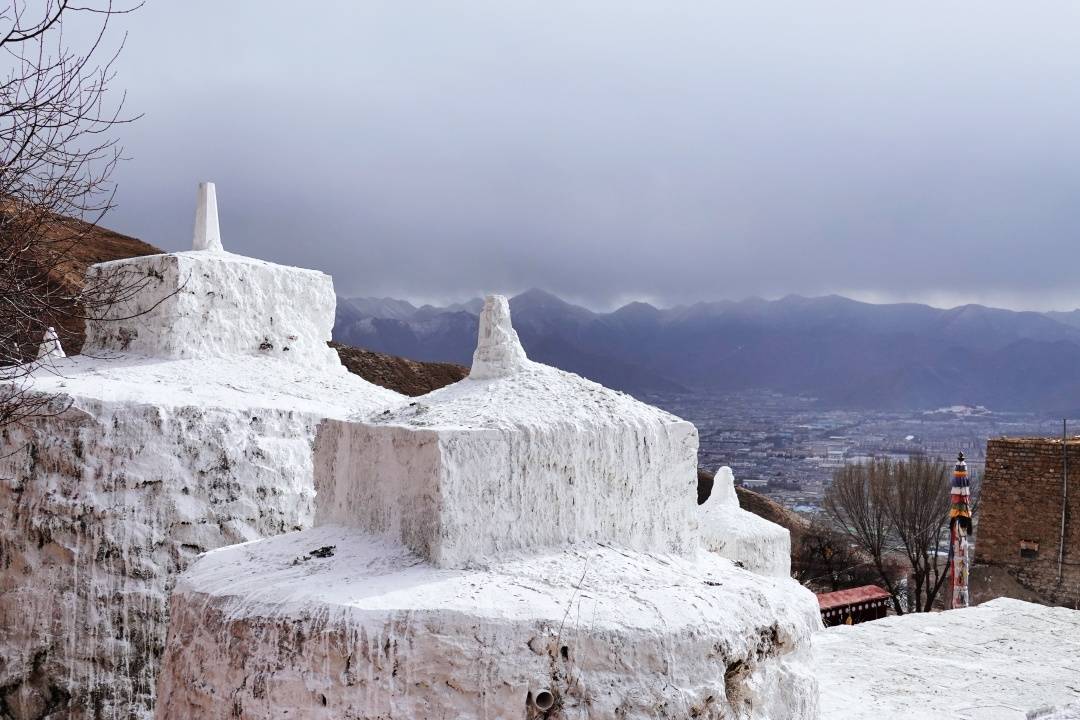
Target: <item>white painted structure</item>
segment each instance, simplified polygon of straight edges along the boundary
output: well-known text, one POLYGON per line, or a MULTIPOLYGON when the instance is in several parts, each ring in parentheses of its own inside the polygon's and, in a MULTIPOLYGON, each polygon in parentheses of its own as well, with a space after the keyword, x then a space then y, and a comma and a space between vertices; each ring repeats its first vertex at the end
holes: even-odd
MULTIPOLYGON (((151 715, 160 653, 165 639, 168 595, 175 575, 206 550, 311 526, 314 508, 312 446, 321 419, 392 406, 405 398, 346 372, 328 346, 335 302, 331 279, 322 273, 276 265, 219 251, 192 251, 123 260, 91 267, 90 274, 143 279, 114 311, 116 323, 88 324, 85 355, 64 358, 54 355, 33 377, 33 389, 56 395, 54 413, 5 430, 0 437, 0 662, 2 701, 14 717, 39 717, 48 710, 70 718, 145 718, 151 715)), ((200 223, 217 228, 211 185, 200 223)))
POLYGON ((935 720, 946 717, 961 720, 1019 720, 1051 718, 1063 720, 1080 717, 1076 704, 1080 702, 1080 611, 1000 598, 975 607, 934 613, 913 613, 850 626, 839 625, 814 635, 814 665, 821 688, 821 720, 935 720))
POLYGON ((735 490, 733 471, 724 465, 715 473, 712 494, 699 509, 702 545, 707 549, 740 564, 750 571, 770 576, 786 578, 790 576, 791 543, 790 534, 787 529, 742 509, 735 490))
POLYGON ((221 240, 218 216, 215 184, 210 182, 201 182, 198 187, 196 205, 196 215, 193 239, 193 250, 200 251, 223 252, 223 248, 221 240))
POLYGON ((460 567, 511 551, 555 547, 582 541, 607 542, 634 549, 689 555, 697 551, 696 458, 697 432, 690 423, 580 377, 528 360, 511 325, 505 298, 488 298, 480 323, 480 339, 469 378, 375 417, 370 423, 327 422, 319 432, 315 479, 320 492, 316 523, 344 525, 375 533, 389 534, 438 567, 460 567))
POLYGON ((65 358, 66 354, 63 349, 57 334, 54 328, 50 326, 45 332, 37 354, 37 360, 40 361, 50 358, 65 358))
POLYGON ((225 252, 190 251, 140 257, 94 265, 87 271, 97 282, 139 287, 137 291, 109 307, 104 322, 88 322, 83 354, 96 356, 139 355, 162 359, 229 359, 243 362, 253 357, 289 361, 317 371, 345 373, 336 354, 327 344, 331 336, 336 300, 330 276, 317 271, 283 266, 225 252))
POLYGON ((406 404, 353 420, 324 422, 316 444, 316 528, 208 553, 183 577, 173 593, 173 614, 159 690, 159 720, 195 717, 416 718, 817 718, 817 691, 808 660, 810 634, 820 626, 816 599, 792 580, 753 574, 700 547, 696 498, 697 431, 687 422, 586 380, 528 360, 513 330, 504 297, 486 301, 471 377, 406 404))

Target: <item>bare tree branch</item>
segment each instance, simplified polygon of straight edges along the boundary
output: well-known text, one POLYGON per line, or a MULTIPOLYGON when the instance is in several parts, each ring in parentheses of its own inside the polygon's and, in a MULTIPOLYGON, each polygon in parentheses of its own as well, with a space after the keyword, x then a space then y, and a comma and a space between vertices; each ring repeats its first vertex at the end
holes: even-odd
POLYGON ((123 273, 107 275, 86 282, 70 277, 85 264, 79 260, 87 238, 98 232, 98 223, 114 204, 115 188, 110 178, 123 153, 112 131, 136 118, 124 114, 124 95, 114 96, 110 87, 115 78, 114 66, 124 40, 110 51, 104 46, 111 19, 139 7, 116 7, 111 0, 103 0, 99 6, 72 6, 68 0, 46 0, 43 4, 14 0, 0 15, 0 48, 6 61, 0 74, 0 427, 57 409, 53 399, 33 391, 31 375, 51 360, 37 358, 37 347, 50 325, 56 328, 62 344, 76 351, 86 319, 100 319, 107 308, 136 294, 147 279, 123 273), (93 19, 95 30, 83 49, 76 51, 67 46, 64 24, 81 15, 93 19))
POLYGON ((948 565, 940 549, 947 538, 950 501, 949 467, 944 461, 915 456, 904 461, 875 460, 868 464, 846 466, 837 471, 825 497, 825 508, 838 527, 869 557, 877 570, 881 581, 893 597, 894 608, 898 614, 904 611, 896 570, 890 567, 889 556, 899 553, 904 557, 907 566, 902 574, 910 580, 906 595, 907 611, 924 612, 933 610, 948 572, 948 565))

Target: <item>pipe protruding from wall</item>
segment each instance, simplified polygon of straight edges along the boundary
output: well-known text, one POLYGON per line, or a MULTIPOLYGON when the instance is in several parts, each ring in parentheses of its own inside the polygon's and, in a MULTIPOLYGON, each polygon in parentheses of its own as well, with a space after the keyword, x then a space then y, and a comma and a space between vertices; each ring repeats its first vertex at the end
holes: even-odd
POLYGON ((532 704, 539 710, 545 712, 549 710, 553 707, 555 700, 554 694, 548 690, 542 689, 532 695, 532 704))

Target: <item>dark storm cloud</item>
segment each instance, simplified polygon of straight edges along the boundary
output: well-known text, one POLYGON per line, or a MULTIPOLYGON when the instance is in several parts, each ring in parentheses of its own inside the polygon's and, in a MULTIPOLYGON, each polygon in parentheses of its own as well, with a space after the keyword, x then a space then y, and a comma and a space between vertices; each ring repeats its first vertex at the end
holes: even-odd
POLYGON ((1080 135, 1080 6, 1070 2, 743 3, 600 0, 589 2, 229 2, 153 0, 122 23, 130 33, 118 84, 127 87, 129 106, 147 115, 122 135, 131 160, 119 173, 121 206, 107 223, 172 250, 188 247, 196 181, 216 180, 227 249, 330 271, 341 294, 460 299, 489 288, 511 291, 537 286, 601 306, 639 296, 664 304, 722 297, 840 292, 869 298, 988 302, 1023 307, 1079 305, 1080 135))

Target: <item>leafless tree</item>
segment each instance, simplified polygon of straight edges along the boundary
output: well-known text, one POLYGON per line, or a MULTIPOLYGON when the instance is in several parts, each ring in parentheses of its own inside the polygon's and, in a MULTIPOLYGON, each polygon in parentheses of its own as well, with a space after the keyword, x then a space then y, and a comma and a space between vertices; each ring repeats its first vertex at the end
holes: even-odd
POLYGON ((947 542, 950 504, 950 472, 946 463, 919 456, 893 464, 892 480, 889 484, 886 507, 894 531, 911 567, 910 575, 913 586, 908 592, 909 610, 930 612, 948 573, 948 561, 940 552, 943 543, 947 542))
POLYGON ((56 407, 54 399, 33 392, 27 380, 43 361, 36 358, 37 348, 49 326, 55 326, 62 344, 72 345, 87 318, 98 318, 107 307, 134 295, 146 279, 115 273, 84 284, 70 276, 85 264, 83 243, 114 203, 114 186, 110 178, 122 155, 114 130, 135 118, 125 115, 123 94, 111 93, 116 59, 123 46, 122 38, 110 49, 105 44, 113 20, 138 6, 116 7, 111 0, 99 0, 99 6, 72 5, 69 0, 11 1, 0 15, 0 49, 3 59, 0 80, 0 428, 56 407), (77 51, 68 45, 73 34, 87 39, 77 51))
POLYGON ((874 460, 865 464, 851 465, 838 469, 825 497, 825 508, 838 527, 869 557, 881 581, 892 596, 896 613, 932 611, 948 573, 947 559, 940 550, 948 537, 950 478, 948 465, 944 461, 917 456, 904 461, 874 460), (901 587, 895 567, 897 554, 903 557, 905 569, 901 575, 910 579, 906 590, 901 587))
POLYGON ((856 546, 848 535, 835 529, 824 522, 814 521, 810 527, 801 533, 792 558, 792 575, 802 584, 816 591, 835 591, 878 582, 878 574, 870 557, 856 546))
POLYGON ((900 588, 886 568, 888 553, 892 550, 893 542, 890 518, 887 508, 889 483, 892 465, 886 458, 859 465, 848 465, 837 469, 824 499, 825 509, 837 524, 869 558, 881 581, 893 598, 894 608, 898 614, 904 612, 900 600, 900 588))

